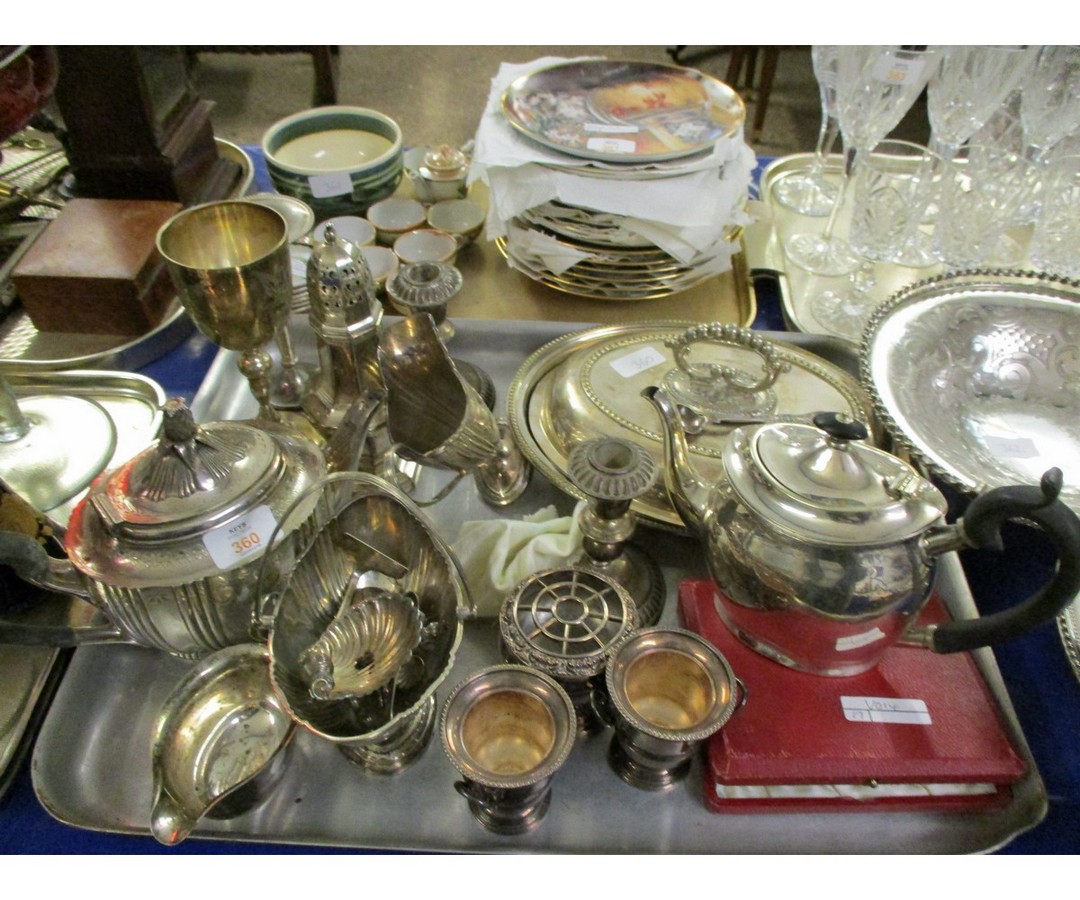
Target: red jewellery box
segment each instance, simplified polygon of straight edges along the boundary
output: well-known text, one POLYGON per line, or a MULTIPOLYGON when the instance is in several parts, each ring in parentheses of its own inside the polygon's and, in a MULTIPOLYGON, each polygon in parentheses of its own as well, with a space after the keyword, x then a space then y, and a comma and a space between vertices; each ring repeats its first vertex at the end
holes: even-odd
MULTIPOLYGON (((710 580, 685 580, 679 587, 679 612, 685 626, 710 640, 724 655, 747 688, 747 704, 708 742, 704 777, 706 806, 714 812, 867 811, 872 809, 967 810, 992 808, 1006 803, 1026 767, 1004 727, 998 706, 969 653, 940 654, 917 648, 891 647, 874 669, 851 677, 831 677, 802 673, 772 661, 741 643, 727 628, 716 611, 716 587, 710 580)), ((937 596, 930 598, 920 617, 926 621, 947 621, 947 614, 937 596)))

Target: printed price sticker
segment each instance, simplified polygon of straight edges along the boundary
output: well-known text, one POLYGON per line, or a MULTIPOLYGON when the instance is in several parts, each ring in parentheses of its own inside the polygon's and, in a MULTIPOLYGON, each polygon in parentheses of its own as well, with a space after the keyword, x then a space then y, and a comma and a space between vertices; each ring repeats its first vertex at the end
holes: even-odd
POLYGON ((308 183, 314 198, 325 198, 351 194, 352 190, 352 183, 348 173, 329 173, 308 177, 308 183))
POLYGON ((1030 438, 987 435, 983 439, 988 450, 996 456, 1014 459, 1030 459, 1038 457, 1038 451, 1036 445, 1030 438))
POLYGON ((636 151, 637 147, 636 143, 631 140, 621 139, 614 137, 606 136, 604 137, 590 137, 586 142, 586 146, 590 151, 614 154, 632 154, 636 151))
POLYGON ((629 124, 585 123, 584 128, 585 132, 600 134, 635 134, 640 131, 637 125, 629 124))
POLYGON ((647 346, 611 361, 612 368, 624 378, 629 378, 668 361, 666 357, 652 346, 647 346))
POLYGON ((873 73, 876 80, 894 84, 906 84, 918 80, 926 63, 926 59, 918 58, 905 58, 901 56, 887 55, 877 63, 873 73))
POLYGON ((856 722, 925 725, 931 725, 931 717, 926 703, 918 699, 841 696, 840 701, 845 720, 856 722))
POLYGON ((267 548, 277 522, 270 508, 264 505, 256 508, 239 520, 218 527, 203 537, 203 543, 216 565, 223 570, 228 569, 249 558, 264 552, 267 548))

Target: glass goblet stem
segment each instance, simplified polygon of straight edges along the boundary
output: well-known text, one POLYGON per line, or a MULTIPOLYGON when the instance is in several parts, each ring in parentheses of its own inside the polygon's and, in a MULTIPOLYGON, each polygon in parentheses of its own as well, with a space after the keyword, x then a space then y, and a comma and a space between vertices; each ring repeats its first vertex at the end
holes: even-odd
POLYGON ((784 242, 784 249, 788 258, 793 264, 814 274, 832 276, 847 274, 857 266, 858 259, 851 249, 848 240, 835 237, 835 231, 841 209, 843 208, 856 158, 856 147, 845 147, 844 166, 835 202, 830 212, 823 232, 794 234, 784 242))
POLYGON ((840 211, 845 201, 857 157, 857 147, 845 147, 844 154, 844 165, 835 205, 831 211, 821 237, 827 242, 832 242, 840 211))

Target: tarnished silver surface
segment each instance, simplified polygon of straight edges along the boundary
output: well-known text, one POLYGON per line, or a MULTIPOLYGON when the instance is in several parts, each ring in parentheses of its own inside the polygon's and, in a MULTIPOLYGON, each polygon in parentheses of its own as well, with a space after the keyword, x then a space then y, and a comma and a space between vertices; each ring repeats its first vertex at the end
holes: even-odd
POLYGON ((613 714, 615 734, 610 743, 609 762, 618 775, 630 785, 646 790, 668 790, 690 773, 692 757, 700 743, 723 727, 747 699, 745 687, 737 678, 726 658, 708 641, 693 632, 671 628, 651 628, 639 632, 621 644, 611 658, 605 671, 605 683, 613 714))
POLYGON ((20 372, 44 372, 95 367, 136 370, 169 351, 186 339, 195 328, 179 301, 174 301, 160 324, 145 335, 134 339, 107 335, 52 333, 39 331, 21 308, 11 311, 0 323, 0 367, 5 373, 20 372))
POLYGON ((712 579, 723 589, 715 610, 739 640, 779 663, 817 675, 848 676, 872 669, 890 646, 900 643, 948 653, 998 643, 1053 619, 1079 590, 1080 519, 1060 500, 1060 470, 1047 471, 1037 486, 1019 482, 981 494, 962 520, 946 526, 947 501, 935 485, 900 458, 866 443, 866 427, 832 413, 819 415, 813 424, 766 424, 733 431, 723 455, 724 477, 716 481, 702 479, 692 464, 677 405, 659 388, 647 392, 664 428, 665 486, 677 511, 702 542, 712 579), (1049 534, 1061 564, 1046 587, 985 623, 956 622, 920 627, 914 620, 932 593, 936 561, 944 553, 970 547, 1001 547, 996 530, 1008 519, 1029 520, 1049 534))
POLYGON ((358 247, 339 237, 332 226, 327 226, 322 239, 313 244, 305 265, 306 296, 309 302, 308 326, 300 334, 313 333, 317 346, 317 370, 301 403, 305 415, 322 434, 333 434, 356 399, 381 388, 376 357, 378 329, 383 313, 369 267, 358 247))
MULTIPOLYGON (((285 843, 304 845, 459 852, 548 853, 879 853, 884 845, 899 853, 963 853, 993 849, 1040 822, 1047 810, 1046 794, 991 652, 977 650, 973 655, 1002 711, 1009 733, 1030 767, 1005 806, 976 816, 920 812, 722 816, 708 812, 701 799, 704 788, 697 760, 680 789, 661 796, 631 789, 608 769, 606 737, 580 739, 556 777, 553 806, 539 828, 511 839, 481 829, 452 786, 459 774, 443 753, 432 747, 393 779, 366 777, 343 761, 335 746, 304 730, 295 735, 293 760, 281 785, 263 806, 227 821, 203 819, 191 838, 285 843)), ((32 773, 36 795, 54 817, 80 828, 146 835, 152 783, 149 748, 153 718, 165 697, 191 664, 138 646, 79 647, 36 744, 32 773), (109 742, 90 738, 103 733, 113 736, 109 742)), ((490 372, 501 393, 529 353, 579 325, 476 320, 465 323, 455 339, 455 353, 490 372)), ((493 509, 468 490, 430 511, 441 533, 453 537, 464 521, 488 517, 515 519, 553 503, 561 515, 570 515, 575 502, 543 478, 536 478, 513 509, 493 509)), ((664 571, 669 593, 662 624, 677 625, 676 588, 681 578, 705 576, 704 561, 696 543, 669 532, 651 533, 649 547, 664 571)), ((255 404, 234 365, 234 353, 223 353, 193 404, 202 414, 234 409, 245 415, 255 404)), ((447 684, 456 684, 500 659, 497 620, 472 618, 467 623, 447 684)), ((940 561, 938 589, 953 616, 971 616, 975 608, 956 556, 949 554, 940 561)), ((843 365, 848 347, 817 336, 789 335, 797 346, 818 348, 843 365)), ((427 468, 422 474, 425 489, 437 474, 427 468)))
MULTIPOLYGON (((60 372, 14 371, 5 375, 17 396, 51 392, 66 396, 92 398, 106 410, 116 429, 116 446, 108 465, 114 465, 130 457, 152 441, 160 423, 160 408, 166 397, 158 384, 143 376, 124 372, 71 370, 60 372)), ((51 693, 61 652, 51 646, 0 645, 0 684, 5 685, 0 697, 0 794, 3 789, 3 774, 14 763, 35 716, 39 699, 51 693)), ((42 603, 50 603, 49 611, 41 610, 35 622, 64 629, 95 618, 93 609, 80 601, 42 593, 42 603), (86 615, 81 620, 76 608, 86 615)), ((54 527, 65 525, 71 509, 82 495, 78 495, 54 510, 52 518, 54 527)), ((19 583, 12 573, 7 573, 7 590, 17 592, 19 583)), ((39 593, 38 589, 26 585, 21 588, 29 593, 39 593)), ((69 446, 79 446, 79 441, 70 439, 69 446)))
MULTIPOLYGON (((688 322, 637 322, 586 329, 563 335, 532 353, 519 368, 509 388, 509 415, 516 442, 533 466, 562 490, 582 500, 587 497, 568 477, 568 457, 573 446, 582 441, 600 437, 619 437, 639 443, 659 465, 662 460, 662 431, 653 408, 640 395, 643 388, 660 383, 675 366, 674 350, 666 343, 678 339, 695 324, 688 322)), ((774 360, 787 366, 769 387, 775 397, 772 415, 830 410, 844 412, 873 426, 870 403, 856 377, 826 359, 797 346, 787 334, 758 332, 771 343, 774 360)), ((661 484, 634 501, 633 508, 645 523, 682 531, 683 523, 673 509, 661 484)), ((691 452, 706 476, 721 477, 720 455, 730 427, 709 428, 693 438, 691 452)), ((709 342, 702 345, 698 361, 754 368, 760 356, 743 348, 709 342)))
POLYGON ((200 661, 174 688, 159 712, 152 740, 154 799, 150 817, 151 830, 158 841, 169 846, 184 840, 202 817, 229 818, 242 814, 266 799, 284 776, 289 746, 296 726, 270 687, 268 649, 263 645, 251 643, 224 648, 200 661))
POLYGON ((494 506, 512 504, 527 488, 532 469, 520 452, 507 425, 498 421, 479 392, 466 379, 448 353, 433 317, 426 312, 409 316, 380 330, 378 360, 387 393, 387 430, 399 454, 420 463, 470 473, 482 496, 494 506))
MULTIPOLYGON (((131 458, 153 441, 161 422, 161 413, 166 397, 160 385, 147 377, 134 373, 103 370, 68 370, 53 372, 42 370, 6 372, 5 376, 17 397, 57 395, 92 401, 105 411, 113 426, 113 450, 101 468, 110 468, 131 458)), ((72 430, 61 435, 70 451, 94 456, 99 449, 87 442, 87 436, 72 430)), ((81 491, 50 511, 48 518, 55 524, 65 526, 73 508, 86 492, 81 491)))
MULTIPOLYGON (((195 326, 177 299, 169 308, 160 324, 144 335, 134 338, 123 336, 39 332, 21 307, 11 310, 0 320, 0 370, 6 372, 28 372, 91 368, 114 369, 138 369, 177 346, 191 334, 195 326)), ((230 186, 229 197, 242 197, 248 190, 254 178, 254 167, 250 156, 238 145, 219 138, 214 138, 219 157, 237 163, 239 170, 236 181, 230 186)))
POLYGON ((584 554, 581 563, 614 580, 628 591, 636 608, 639 627, 655 626, 661 616, 665 595, 662 572, 645 549, 628 543, 636 530, 638 516, 631 509, 632 501, 647 492, 655 483, 659 470, 653 457, 638 444, 623 439, 607 437, 581 442, 572 447, 568 460, 568 478, 590 498, 577 519, 582 532, 584 554))
POLYGON ((414 599, 397 591, 371 587, 357 589, 316 641, 301 655, 300 666, 308 676, 309 692, 314 699, 361 698, 388 684, 411 659, 422 638, 423 619, 414 599))
POLYGON ((500 610, 500 634, 505 647, 515 661, 547 673, 560 682, 583 682, 602 672, 610 654, 620 642, 636 630, 638 621, 633 602, 627 592, 614 580, 582 568, 568 567, 537 572, 526 578, 506 597, 500 610))
POLYGON ((444 705, 440 722, 444 752, 465 779, 453 785, 467 801, 473 816, 490 831, 502 835, 521 835, 536 828, 550 809, 553 777, 572 751, 576 734, 576 720, 570 698, 554 679, 540 670, 511 664, 487 667, 455 687, 444 705))
MULTIPOLYGON (((269 542, 281 516, 312 482, 325 474, 325 462, 317 445, 268 423, 263 427, 220 421, 196 429, 180 403, 181 415, 164 423, 160 440, 99 479, 74 511, 64 538, 65 559, 49 557, 31 541, 16 542, 17 535, 4 535, 6 560, 26 580, 49 590, 89 599, 104 612, 120 633, 108 636, 72 630, 65 639, 74 643, 124 639, 193 659, 223 647, 252 640, 257 600, 256 581, 262 557, 281 548, 269 542)), ((288 545, 297 535, 282 531, 278 544, 288 545)), ((9 623, 0 622, 0 635, 5 634, 9 623)), ((172 400, 166 406, 176 413, 172 400)))
POLYGON ((292 294, 291 261, 286 220, 276 210, 243 199, 213 201, 184 209, 172 216, 158 231, 155 243, 183 306, 201 333, 220 346, 241 351, 240 365, 260 405, 260 418, 274 422, 282 420, 270 403, 271 359, 263 348, 288 321, 292 294))
POLYGON ((1058 620, 1058 628, 1068 660, 1077 678, 1080 679, 1080 603, 1074 601, 1061 615, 1058 620))

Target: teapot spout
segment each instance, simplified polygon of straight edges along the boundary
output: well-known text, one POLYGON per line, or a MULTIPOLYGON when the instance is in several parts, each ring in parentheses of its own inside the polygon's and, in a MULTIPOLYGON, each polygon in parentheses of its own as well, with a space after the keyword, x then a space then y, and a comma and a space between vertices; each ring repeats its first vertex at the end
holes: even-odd
POLYGON ((676 511, 688 528, 698 532, 703 531, 712 486, 702 480, 693 469, 679 411, 674 402, 659 387, 651 386, 642 390, 642 396, 651 402, 661 416, 664 458, 663 465, 665 488, 676 511))

